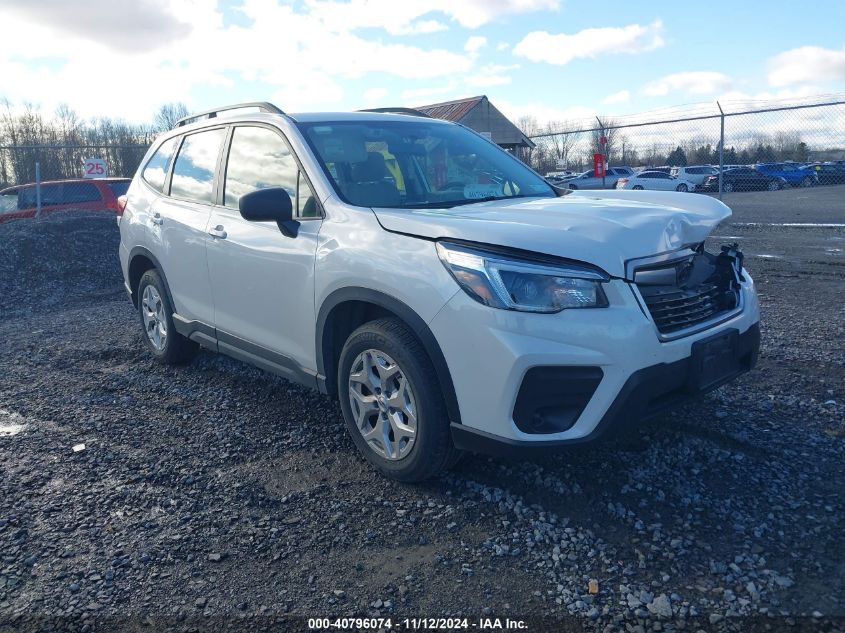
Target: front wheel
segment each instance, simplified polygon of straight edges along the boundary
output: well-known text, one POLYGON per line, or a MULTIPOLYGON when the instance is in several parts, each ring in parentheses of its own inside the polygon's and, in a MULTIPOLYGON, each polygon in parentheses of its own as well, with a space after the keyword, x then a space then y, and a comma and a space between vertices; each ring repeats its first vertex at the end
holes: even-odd
POLYGON ((338 390, 341 407, 347 428, 357 448, 370 463, 384 475, 403 482, 421 481, 437 475, 455 463, 459 454, 452 443, 447 412, 434 368, 421 343, 405 324, 393 317, 365 323, 351 334, 341 352, 338 370, 338 390))
POLYGON ((683 184, 679 184, 676 188, 676 191, 681 192, 686 192, 688 191, 688 187, 687 185, 682 183, 683 184))
POLYGON ((769 182, 767 187, 769 191, 776 191, 780 189, 780 183, 776 180, 774 180, 769 182))

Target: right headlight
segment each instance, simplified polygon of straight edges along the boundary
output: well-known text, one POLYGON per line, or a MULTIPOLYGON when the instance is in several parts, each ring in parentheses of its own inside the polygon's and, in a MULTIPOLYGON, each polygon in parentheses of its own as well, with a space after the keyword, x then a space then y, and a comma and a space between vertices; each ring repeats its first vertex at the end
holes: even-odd
POLYGON ((442 263, 468 295, 480 303, 496 308, 529 312, 554 313, 573 308, 595 308, 608 307, 608 302, 601 284, 609 279, 600 272, 586 268, 528 261, 447 242, 437 242, 437 251, 442 263))

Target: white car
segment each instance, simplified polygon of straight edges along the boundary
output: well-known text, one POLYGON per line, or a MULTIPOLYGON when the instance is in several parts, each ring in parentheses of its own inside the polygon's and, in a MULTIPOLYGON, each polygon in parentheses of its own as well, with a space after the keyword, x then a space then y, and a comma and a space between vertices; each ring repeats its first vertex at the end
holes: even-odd
POLYGON ((703 184, 709 176, 718 175, 719 169, 716 167, 704 165, 698 166, 674 167, 670 170, 670 175, 692 183, 697 187, 703 184))
POLYGON ((668 191, 686 192, 695 190, 696 185, 690 181, 678 178, 661 171, 644 171, 619 179, 616 184, 616 189, 668 191))
POLYGON ((322 419, 320 433, 340 433, 344 423, 359 451, 384 475, 415 482, 442 472, 465 450, 504 454, 560 447, 593 439, 613 426, 628 425, 723 384, 755 366, 759 345, 759 306, 753 282, 734 246, 713 254, 704 249, 705 238, 731 211, 715 198, 642 191, 569 192, 557 188, 484 137, 460 125, 407 113, 286 114, 270 103, 237 105, 183 120, 154 142, 130 185, 120 223, 119 256, 127 292, 137 309, 144 342, 153 358, 165 363, 187 362, 200 346, 240 359, 339 399, 344 419, 322 419))

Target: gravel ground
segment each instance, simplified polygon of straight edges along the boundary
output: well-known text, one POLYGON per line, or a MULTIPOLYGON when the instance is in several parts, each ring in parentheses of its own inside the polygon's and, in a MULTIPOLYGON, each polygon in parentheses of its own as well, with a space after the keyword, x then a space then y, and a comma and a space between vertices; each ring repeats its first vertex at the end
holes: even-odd
MULTIPOLYGON (((841 488, 845 473, 845 228, 770 227, 766 199, 791 192, 733 195, 734 217, 716 231, 714 242, 740 241, 759 287, 764 312, 762 353, 758 369, 701 400, 620 438, 523 463, 469 455, 450 475, 416 487, 387 481, 367 467, 347 437, 335 402, 225 357, 204 353, 184 368, 155 365, 144 351, 136 315, 124 294, 116 254, 118 236, 113 217, 77 214, 0 224, 0 601, 0 630, 181 630, 308 629, 301 616, 464 617, 525 618, 529 631, 841 630, 845 621, 845 510, 841 488)), ((825 212, 805 200, 800 208, 816 222, 845 222, 845 191, 825 212)))

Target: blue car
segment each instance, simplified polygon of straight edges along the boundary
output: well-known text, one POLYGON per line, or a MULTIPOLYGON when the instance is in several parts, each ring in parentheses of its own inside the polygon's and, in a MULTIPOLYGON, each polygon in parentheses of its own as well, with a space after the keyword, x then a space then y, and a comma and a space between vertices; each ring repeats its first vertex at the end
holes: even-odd
POLYGON ((794 187, 809 187, 819 184, 818 177, 814 170, 796 164, 788 163, 761 163, 755 165, 755 169, 769 176, 781 177, 794 187))

